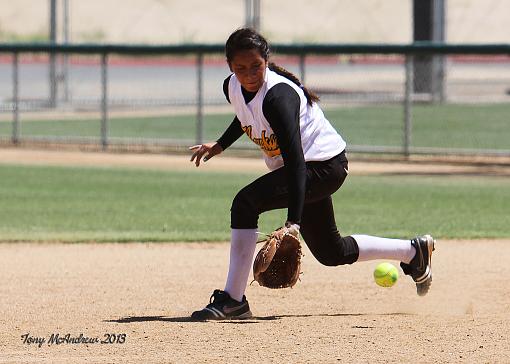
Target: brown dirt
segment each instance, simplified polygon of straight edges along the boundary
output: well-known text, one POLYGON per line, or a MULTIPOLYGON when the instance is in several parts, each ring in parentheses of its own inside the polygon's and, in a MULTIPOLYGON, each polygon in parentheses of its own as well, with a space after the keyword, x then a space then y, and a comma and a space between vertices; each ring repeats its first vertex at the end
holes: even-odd
MULTIPOLYGON (((112 168, 143 168, 193 171, 198 169, 189 161, 189 155, 176 154, 172 155, 156 154, 85 152, 70 150, 58 150, 15 148, 0 148, 0 164, 54 165, 103 167, 112 168)), ((377 160, 351 159, 349 166, 350 174, 405 174, 476 175, 489 175, 510 176, 510 160, 501 158, 495 159, 488 159, 443 158, 439 160, 435 160, 429 157, 425 158, 416 157, 407 161, 396 158, 389 160, 377 160)), ((201 165, 200 170, 233 171, 248 171, 260 173, 264 173, 268 171, 261 158, 236 158, 230 152, 228 156, 220 155, 201 165)))
POLYGON ((255 318, 243 321, 197 323, 187 320, 191 311, 205 306, 213 288, 222 288, 228 264, 228 243, 206 244, 0 244, 2 284, 0 288, 0 363, 92 363, 235 362, 421 362, 426 363, 463 362, 510 362, 510 282, 510 241, 480 241, 439 241, 434 258, 434 282, 428 297, 417 297, 412 280, 402 276, 393 288, 380 288, 373 283, 371 275, 377 262, 366 262, 334 268, 321 266, 305 249, 302 280, 293 289, 269 290, 254 284, 248 287, 247 293, 255 318), (104 339, 105 334, 126 334, 124 344, 47 344, 52 334, 104 339), (23 334, 46 339, 42 346, 22 342, 23 334))
MULTIPOLYGON (((419 362, 427 363, 466 362, 510 363, 510 265, 510 240, 477 241, 439 241, 434 257, 434 283, 428 297, 417 297, 412 280, 403 276, 392 289, 380 288, 372 282, 372 272, 377 262, 366 262, 334 268, 321 266, 305 248, 302 281, 293 289, 269 290, 254 284, 246 290, 255 318, 243 321, 196 323, 187 320, 191 312, 204 306, 214 288, 223 288, 228 265, 228 243, 204 244, 66 244, 8 243, 0 244, 0 309, 0 363, 112 363, 121 361, 126 363, 249 362, 419 362), (76 343, 48 344, 53 334, 104 339, 107 334, 125 334, 125 343, 76 343), (24 334, 46 339, 43 345, 23 343, 24 334)), ((186 156, 138 155, 19 149, 0 149, 0 164, 70 165, 195 170, 186 156)), ((376 173, 486 173, 490 165, 410 163, 399 161, 388 163, 358 161, 350 165, 353 174, 376 173)), ((205 164, 204 169, 230 170, 239 169, 265 171, 262 161, 221 156, 205 164)))

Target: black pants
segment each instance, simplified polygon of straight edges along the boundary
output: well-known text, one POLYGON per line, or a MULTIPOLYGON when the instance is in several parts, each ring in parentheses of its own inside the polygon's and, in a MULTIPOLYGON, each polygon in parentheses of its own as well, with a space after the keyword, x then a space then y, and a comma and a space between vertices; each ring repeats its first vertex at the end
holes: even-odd
MULTIPOLYGON (((359 253, 356 241, 351 236, 341 237, 336 225, 331 195, 340 188, 348 174, 348 162, 344 152, 338 155, 327 161, 311 162, 306 162, 306 192, 300 231, 303 238, 312 253, 319 262, 325 265, 332 266, 347 264, 351 264, 358 259, 359 253)), ((276 209, 286 208, 288 204, 288 186, 285 166, 259 178, 239 191, 233 201, 231 211, 231 228, 246 229, 257 228, 259 215, 264 212, 276 209)))

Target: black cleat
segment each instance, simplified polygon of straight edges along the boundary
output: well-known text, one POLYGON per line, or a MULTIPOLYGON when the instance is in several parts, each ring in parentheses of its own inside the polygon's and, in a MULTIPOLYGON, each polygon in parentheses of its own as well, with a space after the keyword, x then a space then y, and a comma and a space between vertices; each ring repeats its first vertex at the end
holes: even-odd
POLYGON ((198 321, 213 320, 223 320, 244 319, 252 317, 248 302, 244 295, 241 303, 231 298, 227 292, 217 289, 211 294, 210 302, 203 310, 192 312, 191 318, 198 321))
POLYGON ((435 240, 429 235, 422 236, 419 236, 410 241, 416 250, 416 254, 409 264, 401 263, 399 264, 406 275, 410 275, 416 283, 417 293, 419 296, 423 296, 427 294, 431 285, 432 280, 431 261, 432 252, 436 249, 434 248, 435 240))

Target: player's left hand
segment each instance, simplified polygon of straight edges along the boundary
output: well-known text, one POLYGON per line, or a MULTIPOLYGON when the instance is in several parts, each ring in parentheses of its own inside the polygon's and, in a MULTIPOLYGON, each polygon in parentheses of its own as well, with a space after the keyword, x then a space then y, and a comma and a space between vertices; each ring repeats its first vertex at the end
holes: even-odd
POLYGON ((289 229, 289 227, 282 227, 272 232, 265 241, 264 245, 257 254, 253 264, 253 273, 254 279, 262 286, 270 288, 282 288, 291 287, 295 285, 299 278, 302 253, 300 241, 289 229))
POLYGON ((296 237, 298 237, 300 230, 300 225, 294 223, 289 221, 287 221, 284 226, 288 232, 289 233, 296 237))

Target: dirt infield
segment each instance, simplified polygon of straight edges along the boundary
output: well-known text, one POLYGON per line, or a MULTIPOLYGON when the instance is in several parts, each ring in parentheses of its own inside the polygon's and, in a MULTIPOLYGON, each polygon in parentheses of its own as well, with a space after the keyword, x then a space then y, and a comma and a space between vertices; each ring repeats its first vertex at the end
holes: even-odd
MULTIPOLYGON (((510 240, 477 241, 439 241, 434 257, 434 283, 428 297, 417 297, 413 282, 407 277, 402 277, 394 288, 380 288, 373 283, 372 272, 378 262, 367 262, 334 268, 321 266, 305 249, 302 279, 294 289, 270 290, 254 284, 248 287, 247 294, 255 318, 242 321, 196 323, 188 320, 191 312, 204 306, 214 288, 223 288, 228 265, 228 243, 204 244, 68 244, 0 243, 0 363, 118 363, 259 362, 345 362, 502 363, 510 363, 510 240)), ((137 155, 18 149, 0 149, 0 164, 55 165, 148 168, 197 171, 186 156, 137 155)), ((356 161, 350 165, 352 174, 389 173, 491 174, 509 173, 509 167, 471 164, 385 163, 356 161)), ((236 170, 265 171, 261 160, 236 159, 223 156, 205 164, 204 170, 236 170)))
POLYGON ((394 288, 380 288, 373 283, 371 273, 377 262, 366 262, 334 268, 321 266, 305 249, 302 279, 294 289, 270 290, 254 284, 248 287, 247 293, 255 318, 243 321, 197 323, 188 321, 189 312, 206 304, 213 288, 222 288, 228 264, 228 244, 0 244, 2 284, 0 288, 0 363, 122 363, 253 362, 414 362, 433 363, 456 362, 510 362, 510 282, 510 241, 439 241, 434 258, 434 282, 428 297, 417 297, 412 280, 402 277, 394 288), (106 338, 115 342, 101 344, 106 338), (37 339, 45 340, 40 347, 37 339))
MULTIPOLYGON (((108 168, 143 168, 163 170, 208 171, 247 171, 259 173, 266 173, 267 169, 261 158, 240 158, 221 155, 204 164, 198 170, 189 160, 189 156, 183 155, 120 153, 85 152, 70 150, 54 150, 19 148, 0 148, 0 164, 67 166, 103 167, 108 168)), ((510 176, 510 159, 499 158, 497 163, 488 161, 479 157, 475 159, 448 159, 444 158, 438 162, 429 157, 425 159, 417 157, 411 160, 351 160, 349 164, 349 170, 351 174, 425 174, 448 175, 454 174, 461 175, 487 175, 510 176)))

